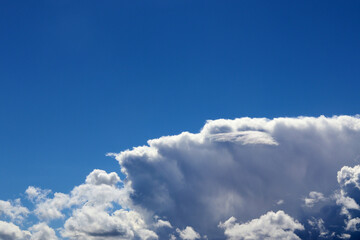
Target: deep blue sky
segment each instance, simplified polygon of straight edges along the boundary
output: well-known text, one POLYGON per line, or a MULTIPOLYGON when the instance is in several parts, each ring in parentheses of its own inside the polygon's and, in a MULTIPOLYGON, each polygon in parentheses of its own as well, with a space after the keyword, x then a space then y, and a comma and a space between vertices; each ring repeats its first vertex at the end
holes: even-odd
POLYGON ((0 199, 14 198, 30 185, 66 192, 76 184, 80 184, 92 169, 98 168, 110 171, 119 171, 116 161, 103 155, 108 152, 118 152, 131 147, 145 144, 147 139, 189 131, 197 133, 207 119, 245 117, 267 117, 309 115, 359 114, 360 93, 360 1, 114 1, 15 1, 9 0, 0 2, 0 199))

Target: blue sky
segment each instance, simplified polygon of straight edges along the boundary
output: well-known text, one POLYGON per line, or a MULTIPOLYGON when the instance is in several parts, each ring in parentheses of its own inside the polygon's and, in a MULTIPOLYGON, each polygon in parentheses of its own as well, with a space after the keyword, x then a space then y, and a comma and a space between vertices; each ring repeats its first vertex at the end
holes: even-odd
POLYGON ((208 119, 245 117, 311 116, 348 114, 353 115, 359 113, 360 61, 360 1, 128 1, 1 1, 0 9, 0 199, 15 198, 30 185, 67 192, 76 184, 83 182, 85 176, 95 168, 118 172, 119 166, 113 159, 105 156, 106 152, 118 152, 136 146, 145 144, 147 140, 165 135, 178 134, 183 131, 198 132, 208 119))

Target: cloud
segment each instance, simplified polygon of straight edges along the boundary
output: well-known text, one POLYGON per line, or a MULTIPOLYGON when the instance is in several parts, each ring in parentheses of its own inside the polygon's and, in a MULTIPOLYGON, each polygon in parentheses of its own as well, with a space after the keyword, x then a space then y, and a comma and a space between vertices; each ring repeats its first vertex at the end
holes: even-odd
POLYGON ((103 184, 108 185, 114 185, 121 181, 120 180, 119 176, 115 172, 107 173, 103 170, 97 169, 95 169, 87 176, 86 181, 87 184, 99 185, 103 184))
POLYGON ((55 193, 53 198, 44 199, 40 201, 40 202, 36 204, 36 208, 34 212, 41 220, 45 220, 49 221, 55 219, 62 218, 65 216, 64 215, 61 211, 65 208, 68 203, 70 199, 68 195, 67 194, 59 193, 55 193))
POLYGON ((244 239, 263 240, 269 239, 268 240, 274 239, 282 240, 292 240, 301 239, 293 232, 296 230, 302 230, 305 228, 300 223, 282 211, 274 212, 271 211, 257 219, 254 219, 249 222, 242 224, 236 223, 236 218, 232 217, 223 223, 220 223, 219 226, 225 230, 225 234, 229 240, 240 240, 244 239))
POLYGON ((42 222, 32 226, 32 227, 28 228, 31 233, 31 240, 56 240, 58 239, 54 230, 47 225, 47 224, 42 222))
POLYGON ((51 191, 49 190, 44 190, 33 186, 29 186, 26 190, 25 193, 28 199, 32 201, 33 202, 38 202, 46 198, 47 195, 50 194, 51 191))
MULTIPOLYGON (((61 193, 56 193, 52 196, 42 197, 37 197, 44 191, 38 188, 31 187, 25 192, 31 196, 36 196, 29 199, 36 199, 34 212, 39 219, 50 222, 55 219, 62 218, 66 218, 64 225, 59 232, 62 237, 67 238, 80 240, 85 239, 93 240, 112 239, 158 239, 158 235, 153 231, 148 228, 147 220, 150 226, 159 227, 172 227, 169 222, 158 218, 156 224, 154 219, 147 215, 146 211, 142 211, 140 207, 136 208, 130 209, 131 205, 129 198, 131 191, 128 184, 118 186, 117 184, 121 182, 119 176, 114 172, 108 173, 102 170, 94 169, 86 178, 85 183, 75 186, 69 194, 61 193)), ((41 236, 48 236, 47 238, 51 240, 50 236, 54 236, 48 228, 49 231, 42 231, 41 236)), ((34 225, 30 230, 35 231, 41 228, 46 229, 46 225, 34 225)), ((41 235, 38 231, 37 235, 41 235)))
POLYGON ((39 223, 32 226, 27 230, 22 230, 16 225, 10 222, 8 222, 0 221, 0 239, 3 240, 56 240, 58 239, 54 230, 51 228, 45 223, 39 223))
POLYGON ((321 193, 319 192, 313 191, 309 193, 309 197, 308 197, 304 199, 305 203, 306 206, 309 207, 313 207, 314 205, 315 204, 321 201, 325 200, 324 195, 321 193))
POLYGON ((318 236, 322 238, 326 238, 329 237, 329 232, 326 228, 324 222, 324 220, 320 218, 321 219, 317 219, 313 218, 308 220, 309 226, 310 224, 313 228, 314 229, 318 230, 319 232, 318 236))
POLYGON ((172 226, 170 222, 169 221, 165 221, 160 219, 155 223, 155 227, 159 228, 161 227, 165 227, 172 228, 172 226))
POLYGON ((124 178, 120 179, 117 173, 95 169, 88 175, 83 183, 76 186, 68 193, 55 192, 31 186, 25 192, 28 205, 22 206, 20 200, 0 201, 0 223, 11 227, 15 233, 36 239, 53 239, 60 238, 100 240, 113 239, 199 239, 240 239, 244 238, 263 239, 307 239, 328 238, 347 239, 360 237, 360 176, 360 116, 335 116, 330 118, 322 117, 275 118, 271 120, 264 118, 241 118, 233 120, 220 119, 207 122, 199 133, 184 132, 178 135, 149 140, 147 145, 111 154, 119 162, 124 178))
MULTIPOLYGON (((131 191, 127 186, 121 187, 115 185, 120 182, 120 179, 115 172, 109 173, 109 174, 102 170, 94 169, 87 177, 85 183, 75 187, 69 194, 59 193, 54 193, 54 197, 46 197, 37 198, 36 205, 34 212, 41 220, 49 221, 65 217, 63 210, 77 206, 81 206, 85 204, 89 206, 95 206, 105 208, 110 207, 115 203, 123 206, 127 206, 128 197, 131 191)), ((29 187, 27 192, 28 194, 30 188, 32 193, 34 188, 29 187)), ((42 191, 41 189, 37 189, 38 193, 42 191)))
POLYGON ((23 231, 17 226, 15 224, 2 221, 0 221, 0 239, 5 240, 23 240, 30 239, 31 235, 30 232, 26 231, 23 231))
POLYGON ((156 233, 147 229, 147 226, 144 220, 140 214, 134 211, 128 211, 121 209, 109 214, 103 209, 90 206, 84 206, 81 208, 77 209, 69 219, 65 223, 64 229, 61 233, 63 237, 68 237, 72 239, 86 240, 87 239, 91 240, 104 239, 133 239, 137 238, 144 239, 157 239, 158 237, 156 233))
POLYGON ((8 217, 13 221, 18 222, 20 222, 28 215, 29 211, 27 208, 22 206, 19 198, 14 201, 6 201, 0 200, 0 214, 4 215, 8 217))
POLYGON ((192 227, 188 226, 185 229, 181 230, 177 228, 176 230, 178 233, 180 238, 186 240, 192 240, 199 239, 200 237, 199 233, 196 232, 192 227))
POLYGON ((125 182, 131 182, 131 187, 134 192, 131 196, 131 200, 149 211, 168 218, 172 225, 181 228, 192 225, 201 235, 206 234, 210 237, 221 238, 223 233, 216 227, 219 222, 234 216, 243 222, 251 220, 271 210, 283 210, 296 219, 307 221, 307 215, 315 214, 318 208, 303 210, 303 196, 309 196, 307 204, 314 204, 323 200, 322 196, 331 196, 339 187, 336 177, 337 172, 345 165, 354 166, 359 162, 360 150, 360 117, 338 116, 329 118, 322 116, 321 117, 277 118, 271 120, 263 118, 243 118, 232 120, 221 119, 207 122, 201 131, 195 134, 186 132, 173 136, 167 136, 147 141, 149 145, 137 147, 115 154, 110 154, 118 160, 122 171, 126 176, 125 182), (276 205, 280 198, 285 204, 276 205))

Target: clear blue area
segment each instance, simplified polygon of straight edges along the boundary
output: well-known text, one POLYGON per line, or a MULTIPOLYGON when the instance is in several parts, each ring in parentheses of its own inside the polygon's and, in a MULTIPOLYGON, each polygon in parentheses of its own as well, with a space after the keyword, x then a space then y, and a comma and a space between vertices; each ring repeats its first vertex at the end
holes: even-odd
POLYGON ((0 199, 15 198, 30 185, 66 192, 83 181, 88 173, 95 168, 111 171, 120 171, 116 160, 104 156, 108 152, 118 152, 131 147, 145 144, 148 139, 175 134, 185 131, 198 132, 207 119, 244 117, 267 117, 309 115, 313 116, 347 114, 353 115, 359 113, 360 101, 360 1, 287 1, 166 1, 61 1, 55 0, 33 1, 21 1, 3 0, 0 4, 0 199))

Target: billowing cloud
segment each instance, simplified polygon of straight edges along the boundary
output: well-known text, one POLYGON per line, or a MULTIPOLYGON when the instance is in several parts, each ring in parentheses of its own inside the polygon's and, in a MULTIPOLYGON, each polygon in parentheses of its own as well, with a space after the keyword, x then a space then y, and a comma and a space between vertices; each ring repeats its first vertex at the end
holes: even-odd
POLYGON ((121 181, 120 180, 119 176, 115 172, 107 173, 103 170, 97 169, 95 169, 87 176, 86 181, 87 184, 98 185, 104 184, 107 185, 114 185, 121 181))
POLYGON ((19 222, 21 221, 28 215, 29 211, 27 208, 22 206, 19 198, 14 201, 6 201, 0 200, 0 215, 4 215, 12 220, 12 221, 19 222))
POLYGON ((329 118, 322 117, 276 118, 271 120, 264 118, 243 118, 232 120, 221 119, 207 122, 199 133, 184 132, 178 135, 149 140, 147 145, 112 154, 118 161, 124 178, 120 179, 116 172, 109 173, 99 169, 93 170, 86 178, 83 184, 76 186, 68 193, 54 192, 31 186, 26 191, 27 208, 22 206, 20 200, 0 202, 1 224, 11 226, 12 232, 5 233, 36 239, 91 239, 95 240, 118 239, 301 239, 347 239, 360 237, 360 116, 337 116, 329 118), (60 227, 52 228, 54 220, 64 223, 60 227), (32 220, 23 225, 17 224, 30 216, 32 220))
POLYGON ((44 190, 37 187, 31 186, 30 186, 26 189, 25 193, 28 199, 34 202, 38 202, 46 198, 46 196, 50 194, 51 191, 49 190, 44 190))
POLYGON ((54 230, 47 225, 47 224, 42 222, 32 226, 32 227, 28 228, 31 233, 31 240, 56 240, 58 239, 54 230))
POLYGON ((62 236, 72 238, 70 239, 98 240, 106 238, 107 239, 159 239, 156 233, 147 229, 147 225, 140 214, 134 211, 129 211, 121 209, 110 214, 106 211, 104 209, 91 206, 83 206, 82 208, 75 210, 72 216, 65 222, 64 229, 62 232, 62 236))
POLYGON ((23 231, 16 225, 15 224, 2 221, 0 221, 0 239, 5 240, 23 240, 30 239, 31 235, 30 232, 26 231, 23 231))
POLYGON ((181 230, 177 228, 176 230, 178 233, 180 238, 184 240, 192 240, 199 239, 200 237, 199 233, 196 232, 192 227, 188 226, 185 229, 181 230))
POLYGON ((304 228, 301 224, 286 214, 282 211, 274 212, 271 211, 257 219, 254 219, 249 222, 241 224, 236 223, 236 218, 232 217, 223 223, 220 223, 219 226, 225 230, 225 234, 229 240, 243 240, 247 239, 260 240, 269 240, 273 239, 284 240, 294 240, 301 239, 293 232, 296 230, 303 230, 304 228))
MULTIPOLYGON (((243 118, 232 120, 222 119, 208 122, 198 134, 185 132, 175 136, 168 136, 148 141, 148 145, 121 152, 114 155, 121 165, 121 169, 127 177, 124 181, 129 181, 134 192, 131 199, 134 203, 161 216, 166 216, 173 225, 181 228, 192 226, 202 234, 221 238, 224 234, 216 227, 220 221, 224 221, 233 215, 243 222, 249 221, 270 211, 284 210, 288 214, 296 219, 305 219, 307 214, 318 210, 317 208, 304 210, 304 199, 312 192, 322 193, 324 197, 331 196, 339 187, 336 176, 338 171, 345 165, 354 166, 359 162, 360 150, 360 121, 358 117, 340 116, 331 118, 323 117, 315 118, 311 117, 264 119, 243 118), (279 199, 283 200, 283 204, 277 206, 279 199)), ((314 204, 324 198, 320 195, 309 201, 314 204)))

